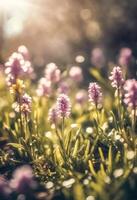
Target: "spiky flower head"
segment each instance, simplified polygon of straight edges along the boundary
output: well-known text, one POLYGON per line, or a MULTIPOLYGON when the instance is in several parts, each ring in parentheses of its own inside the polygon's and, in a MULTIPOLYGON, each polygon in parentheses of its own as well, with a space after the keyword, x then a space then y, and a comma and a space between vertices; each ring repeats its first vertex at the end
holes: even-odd
POLYGON ((22 68, 24 64, 24 60, 22 55, 18 53, 14 52, 9 58, 8 62, 5 63, 5 67, 6 67, 5 71, 6 75, 10 75, 8 74, 13 75, 11 76, 15 78, 13 79, 16 79, 20 77, 23 73, 23 68, 22 68))
POLYGON ((16 83, 16 80, 19 79, 26 77, 33 78, 34 76, 34 71, 33 69, 30 61, 26 59, 24 54, 19 51, 21 51, 19 48, 18 52, 14 52, 9 58, 7 62, 5 64, 6 70, 5 68, 5 73, 7 77, 7 85, 10 86, 14 83, 16 83))
POLYGON ((26 46, 22 45, 18 47, 18 53, 19 53, 23 56, 24 60, 29 60, 30 57, 29 52, 26 46))
POLYGON ((88 92, 89 96, 89 100, 93 105, 98 106, 100 103, 101 105, 102 99, 102 94, 101 87, 95 82, 91 83, 90 82, 88 92))
POLYGON ((68 96, 64 94, 60 94, 57 99, 57 109, 59 117, 62 118, 69 117, 70 115, 71 109, 71 105, 70 100, 68 96))
POLYGON ((91 53, 91 62, 94 66, 98 67, 102 67, 104 65, 105 61, 105 57, 103 52, 102 49, 97 47, 98 48, 94 48, 91 53))
POLYGON ((39 81, 39 83, 37 91, 36 91, 38 96, 49 96, 50 95, 52 90, 51 89, 51 82, 45 78, 41 78, 39 81))
POLYGON ((130 64, 132 57, 132 50, 130 48, 124 47, 126 48, 122 48, 120 51, 119 58, 118 57, 118 62, 120 66, 128 66, 130 64))
POLYGON ((48 120, 51 122, 49 123, 56 124, 57 123, 58 117, 58 112, 55 104, 53 107, 49 109, 48 116, 48 120))
POLYGON ((87 92, 86 90, 82 90, 78 91, 76 95, 76 99, 77 103, 82 104, 87 101, 88 97, 87 92))
POLYGON ((124 97, 124 103, 129 107, 132 109, 136 109, 137 105, 137 81, 134 79, 130 79, 126 81, 124 85, 125 94, 124 97))
POLYGON ((16 111, 14 112, 20 112, 20 111, 26 116, 31 112, 32 100, 32 98, 26 93, 24 93, 23 96, 22 96, 18 99, 17 100, 17 101, 12 104, 12 108, 16 111))
POLYGON ((69 82, 65 81, 63 81, 59 83, 58 92, 59 94, 63 93, 64 94, 68 94, 70 87, 70 86, 69 82))
POLYGON ((46 66, 45 71, 45 75, 46 79, 50 81, 55 83, 59 81, 60 79, 61 73, 56 64, 54 63, 50 63, 46 66))
POLYGON ((109 78, 111 81, 112 88, 113 87, 117 89, 120 89, 123 85, 124 84, 124 80, 121 68, 119 66, 115 66, 112 71, 110 76, 109 77, 109 78))
POLYGON ((33 178, 33 174, 32 170, 29 166, 25 165, 25 166, 20 167, 15 170, 13 174, 13 177, 10 182, 10 186, 11 188, 19 193, 23 193, 23 194, 28 192, 31 188, 32 189, 36 188, 36 183, 33 178))
POLYGON ((25 115, 26 115, 31 112, 32 100, 32 98, 26 93, 22 96, 21 101, 21 109, 24 114, 25 115))
POLYGON ((83 80, 83 76, 82 69, 81 68, 77 66, 73 66, 73 68, 72 66, 69 72, 69 75, 72 80, 79 82, 83 80))

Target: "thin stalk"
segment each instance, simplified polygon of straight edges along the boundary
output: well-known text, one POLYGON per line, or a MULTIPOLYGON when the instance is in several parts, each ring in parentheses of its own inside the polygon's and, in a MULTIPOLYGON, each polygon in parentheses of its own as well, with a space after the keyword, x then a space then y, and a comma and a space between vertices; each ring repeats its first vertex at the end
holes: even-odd
POLYGON ((23 128, 22 114, 21 106, 21 102, 20 93, 18 98, 19 100, 19 110, 20 124, 21 131, 21 135, 25 140, 25 134, 23 128))
POLYGON ((132 128, 134 135, 136 131, 136 108, 133 109, 133 115, 132 124, 132 128))
POLYGON ((96 113, 97 119, 96 118, 98 125, 99 123, 99 115, 98 111, 97 104, 95 105, 96 109, 96 113))
POLYGON ((118 92, 118 116, 120 123, 121 127, 122 125, 122 118, 121 115, 122 117, 121 104, 121 99, 120 94, 120 90, 119 86, 117 90, 118 92))

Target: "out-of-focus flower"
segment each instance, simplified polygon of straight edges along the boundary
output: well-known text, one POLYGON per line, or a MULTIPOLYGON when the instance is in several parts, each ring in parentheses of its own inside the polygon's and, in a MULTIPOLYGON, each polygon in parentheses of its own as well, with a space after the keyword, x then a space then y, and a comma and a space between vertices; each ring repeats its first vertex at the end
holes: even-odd
POLYGON ((126 81, 124 87, 125 92, 124 99, 124 103, 129 107, 133 109, 136 109, 137 105, 137 81, 134 79, 130 79, 126 81))
POLYGON ((45 78, 41 78, 39 82, 39 83, 37 91, 37 95, 40 96, 49 96, 50 95, 52 90, 51 89, 51 82, 45 78))
POLYGON ((101 105, 102 99, 102 94, 101 87, 95 82, 92 83, 91 84, 90 82, 88 91, 89 95, 89 100, 92 104, 93 102, 93 105, 98 106, 100 103, 101 105))
POLYGON ((22 45, 18 47, 18 52, 23 56, 24 60, 29 60, 30 58, 29 52, 26 46, 22 45))
POLYGON ((12 85, 16 83, 16 81, 14 77, 10 74, 8 74, 6 78, 6 80, 7 86, 11 87, 12 85))
POLYGON ((0 176, 0 199, 7 199, 8 200, 9 198, 9 196, 11 192, 11 190, 8 183, 4 178, 0 176))
POLYGON ((26 115, 31 112, 32 98, 26 93, 22 96, 21 101, 21 111, 26 115))
POLYGON ((31 65, 31 63, 28 59, 27 56, 27 52, 24 52, 28 50, 23 49, 26 47, 19 47, 18 52, 14 52, 9 58, 9 59, 5 64, 6 70, 5 68, 5 73, 7 76, 7 82, 8 86, 10 86, 14 83, 16 83, 16 80, 24 77, 29 78, 27 77, 32 78, 35 76, 34 71, 31 65))
POLYGON ((62 94, 60 93, 66 94, 70 91, 69 90, 70 87, 68 82, 62 81, 64 82, 60 82, 59 84, 58 91, 58 93, 62 94))
POLYGON ((30 61, 25 61, 24 65, 22 66, 23 70, 23 75, 24 77, 28 77, 32 79, 36 77, 35 76, 34 70, 32 66, 30 61))
POLYGON ((88 98, 87 91, 83 90, 79 90, 81 91, 78 91, 76 95, 76 99, 77 103, 82 104, 86 102, 88 98))
POLYGON ((91 53, 91 63, 97 67, 102 67, 104 65, 105 61, 105 57, 103 52, 101 48, 94 48, 91 53))
POLYGON ((132 57, 132 50, 129 48, 123 48, 120 50, 119 59, 118 57, 118 62, 120 66, 128 66, 130 64, 132 57))
POLYGON ((14 190, 19 193, 22 193, 23 194, 28 192, 29 190, 37 188, 36 187, 36 183, 33 178, 33 174, 32 169, 28 166, 27 165, 25 166, 20 167, 14 171, 13 176, 13 177, 10 182, 10 187, 14 190))
POLYGON ((119 66, 115 66, 117 67, 114 67, 109 78, 112 82, 111 83, 112 87, 119 89, 123 86, 124 82, 124 80, 121 68, 119 66))
POLYGON ((21 101, 22 102, 20 103, 25 104, 31 105, 32 101, 32 98, 26 93, 22 96, 21 101))
POLYGON ((71 79, 77 82, 79 82, 83 80, 83 76, 82 69, 81 68, 77 66, 73 66, 73 68, 72 66, 69 72, 69 75, 71 79))
POLYGON ((71 109, 71 105, 70 100, 68 96, 64 94, 60 94, 58 98, 57 99, 57 109, 59 117, 64 118, 65 117, 69 117, 70 115, 71 109))
POLYGON ((56 107, 57 106, 53 106, 53 107, 49 109, 48 118, 48 119, 52 124, 56 124, 58 119, 58 111, 56 107))
POLYGON ((8 62, 5 63, 5 68, 6 66, 5 72, 8 76, 9 74, 12 75, 13 78, 16 79, 20 77, 22 74, 23 76, 23 70, 24 60, 22 55, 18 53, 16 53, 16 52, 12 54, 9 58, 8 62))
POLYGON ((29 115, 27 114, 31 112, 31 110, 32 100, 30 96, 29 96, 26 92, 23 96, 18 99, 17 100, 17 101, 12 104, 12 108, 16 111, 14 112, 20 112, 21 111, 25 116, 29 115))
POLYGON ((58 68, 55 63, 50 63, 46 66, 45 71, 45 75, 46 79, 50 81, 55 83, 59 81, 60 79, 61 73, 59 69, 58 68))

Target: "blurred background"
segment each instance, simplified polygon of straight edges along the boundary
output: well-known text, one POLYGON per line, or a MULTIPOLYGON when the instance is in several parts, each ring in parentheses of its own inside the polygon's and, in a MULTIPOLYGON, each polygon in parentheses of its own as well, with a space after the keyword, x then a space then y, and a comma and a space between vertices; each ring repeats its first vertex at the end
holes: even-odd
POLYGON ((96 60, 98 61, 100 66, 110 62, 116 63, 122 47, 123 48, 128 47, 128 50, 132 49, 132 55, 134 66, 136 69, 137 46, 137 1, 135 0, 78 0, 0 0, 0 62, 3 63, 13 51, 14 51, 21 45, 25 45, 29 50, 31 55, 31 59, 36 70, 50 62, 54 62, 61 66, 65 66, 69 64, 76 64, 80 63, 83 67, 88 68, 92 65, 96 65, 96 60))

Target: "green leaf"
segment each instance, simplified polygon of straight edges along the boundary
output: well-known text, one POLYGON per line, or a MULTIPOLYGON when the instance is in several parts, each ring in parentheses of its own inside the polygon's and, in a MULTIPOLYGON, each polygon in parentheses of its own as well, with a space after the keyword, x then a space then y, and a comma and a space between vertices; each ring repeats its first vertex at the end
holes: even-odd
POLYGON ((7 145, 17 149, 20 149, 25 150, 23 145, 16 143, 8 143, 7 145))

